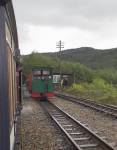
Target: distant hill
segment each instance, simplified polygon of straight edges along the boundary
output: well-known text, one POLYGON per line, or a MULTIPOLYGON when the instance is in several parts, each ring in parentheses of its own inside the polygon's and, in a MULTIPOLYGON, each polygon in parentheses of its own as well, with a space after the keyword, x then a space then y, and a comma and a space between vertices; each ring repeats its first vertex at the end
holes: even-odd
POLYGON ((61 57, 62 60, 64 60, 74 62, 80 62, 80 63, 85 65, 91 68, 95 69, 112 68, 116 68, 117 70, 117 48, 110 49, 104 50, 95 49, 90 47, 82 47, 80 48, 64 50, 61 52, 61 56, 59 52, 49 53, 43 53, 43 54, 48 56, 51 57, 61 57))

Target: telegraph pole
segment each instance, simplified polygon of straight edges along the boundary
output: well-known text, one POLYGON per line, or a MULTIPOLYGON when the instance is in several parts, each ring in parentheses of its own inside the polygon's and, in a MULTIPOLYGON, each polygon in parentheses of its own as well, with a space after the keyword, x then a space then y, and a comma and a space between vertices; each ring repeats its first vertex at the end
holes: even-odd
POLYGON ((63 47, 64 49, 64 45, 62 41, 61 40, 56 44, 56 48, 59 48, 59 67, 60 79, 60 85, 61 83, 62 78, 62 74, 61 61, 61 53, 62 55, 61 51, 63 47))

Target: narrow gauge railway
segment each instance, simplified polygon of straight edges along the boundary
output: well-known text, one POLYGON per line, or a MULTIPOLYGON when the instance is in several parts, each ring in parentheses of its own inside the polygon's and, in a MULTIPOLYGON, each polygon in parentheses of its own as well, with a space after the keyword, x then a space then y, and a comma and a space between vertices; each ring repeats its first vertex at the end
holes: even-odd
POLYGON ((32 99, 26 88, 27 87, 23 87, 23 95, 24 99, 22 113, 22 150, 44 150, 74 150, 74 148, 73 146, 66 137, 61 131, 57 125, 55 125, 55 122, 53 122, 43 109, 40 104, 39 101, 32 99))
POLYGON ((59 108, 59 107, 48 101, 49 102, 42 102, 41 104, 42 106, 45 110, 56 123, 64 133, 66 136, 71 142, 75 148, 75 149, 82 150, 114 150, 114 148, 109 145, 103 138, 104 137, 100 137, 94 132, 93 132, 89 129, 83 124, 77 120, 75 119, 67 113, 59 108))
POLYGON ((105 114, 114 118, 117 118, 117 108, 110 105, 106 105, 100 104, 96 102, 89 100, 90 99, 78 98, 78 97, 66 94, 62 94, 57 92, 54 94, 58 97, 60 97, 66 100, 67 100, 77 103, 86 107, 88 107, 100 112, 105 114))

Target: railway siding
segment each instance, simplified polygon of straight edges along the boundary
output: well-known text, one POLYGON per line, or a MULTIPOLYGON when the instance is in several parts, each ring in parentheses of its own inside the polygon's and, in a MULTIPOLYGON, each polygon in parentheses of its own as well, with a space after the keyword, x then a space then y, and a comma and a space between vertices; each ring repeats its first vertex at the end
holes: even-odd
POLYGON ((105 140, 96 134, 86 127, 81 123, 72 117, 67 113, 65 111, 61 110, 62 109, 49 101, 49 102, 42 103, 45 110, 46 110, 51 117, 61 129, 66 135, 75 147, 75 149, 82 150, 100 150, 114 150, 114 148, 109 145, 105 140))
POLYGON ((87 108, 81 105, 68 101, 61 98, 56 98, 50 99, 51 102, 55 104, 61 108, 66 112, 73 116, 75 118, 79 120, 87 126, 92 130, 98 133, 97 134, 97 135, 105 137, 105 140, 110 143, 117 149, 117 120, 113 118, 109 117, 106 117, 106 115, 104 115, 94 110, 87 107, 87 108))
POLYGON ((104 105, 88 99, 81 98, 67 94, 65 94, 57 93, 56 91, 55 95, 62 98, 66 99, 73 102, 77 103, 86 107, 88 107, 100 112, 105 114, 111 117, 117 118, 117 108, 110 105, 104 105))

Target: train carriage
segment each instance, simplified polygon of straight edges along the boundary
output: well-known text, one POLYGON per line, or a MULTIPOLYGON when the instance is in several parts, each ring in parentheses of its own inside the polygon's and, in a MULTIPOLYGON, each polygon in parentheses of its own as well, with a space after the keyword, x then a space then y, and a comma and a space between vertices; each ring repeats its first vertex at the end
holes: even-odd
POLYGON ((13 150, 14 148, 15 139, 16 131, 16 125, 17 115, 19 110, 19 106, 21 102, 21 77, 20 58, 20 52, 18 43, 17 30, 16 25, 14 12, 11 0, 0 0, 0 150, 13 150))
POLYGON ((32 78, 30 82, 31 84, 31 92, 32 92, 31 94, 33 98, 48 99, 46 98, 54 96, 53 91, 53 83, 52 72, 52 68, 44 67, 36 67, 32 69, 32 78))

